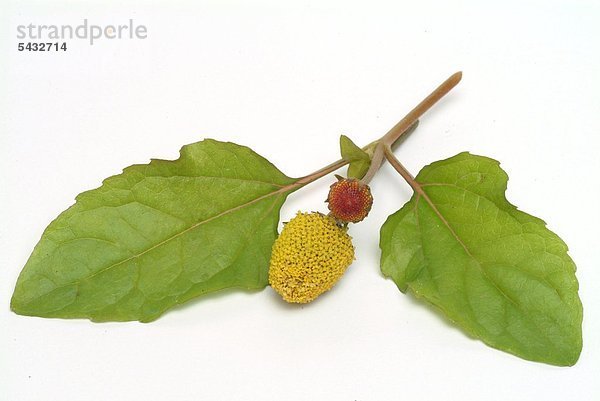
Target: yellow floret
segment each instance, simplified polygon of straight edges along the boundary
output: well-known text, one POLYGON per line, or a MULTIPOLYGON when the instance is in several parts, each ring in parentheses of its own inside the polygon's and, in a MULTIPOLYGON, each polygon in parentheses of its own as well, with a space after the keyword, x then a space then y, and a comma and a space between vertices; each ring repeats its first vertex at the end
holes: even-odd
POLYGON ((332 288, 354 259, 354 249, 350 237, 347 233, 347 228, 338 226, 334 218, 318 213, 299 213, 285 225, 279 237, 273 245, 269 273, 269 283, 287 302, 300 303, 306 303, 312 301, 324 292, 332 288))

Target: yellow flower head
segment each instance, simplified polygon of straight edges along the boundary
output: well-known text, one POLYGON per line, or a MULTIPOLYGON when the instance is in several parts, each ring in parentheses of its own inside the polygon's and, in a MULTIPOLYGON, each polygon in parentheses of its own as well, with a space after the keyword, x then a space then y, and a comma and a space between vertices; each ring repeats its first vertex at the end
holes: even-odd
POLYGON ((354 249, 350 237, 347 233, 347 228, 338 226, 334 218, 318 213, 299 213, 285 225, 280 235, 273 245, 269 273, 269 283, 287 302, 300 303, 308 303, 332 287, 341 277, 354 258, 354 249))

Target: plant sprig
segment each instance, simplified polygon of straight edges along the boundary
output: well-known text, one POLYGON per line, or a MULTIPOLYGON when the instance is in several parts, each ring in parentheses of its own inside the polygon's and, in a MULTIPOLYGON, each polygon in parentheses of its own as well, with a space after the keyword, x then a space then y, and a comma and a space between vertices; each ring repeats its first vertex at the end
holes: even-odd
POLYGON ((465 332, 496 348, 529 360, 563 366, 574 365, 582 350, 582 309, 574 266, 565 243, 545 225, 544 221, 517 209, 505 197, 508 177, 495 159, 464 153, 427 165, 414 177, 394 155, 392 149, 400 137, 415 128, 423 114, 460 82, 462 73, 453 74, 404 117, 388 133, 361 149, 345 136, 340 139, 342 158, 312 173, 296 179, 288 177, 267 160, 245 146, 208 139, 182 147, 178 160, 152 160, 149 164, 126 167, 121 174, 105 179, 100 187, 77 195, 75 203, 49 224, 19 276, 10 305, 17 314, 57 318, 85 318, 95 321, 153 321, 170 309, 189 300, 226 288, 261 289, 270 284, 288 302, 311 302, 334 286, 354 259, 354 246, 347 231, 368 214, 373 198, 368 185, 384 161, 388 161, 415 191, 409 201, 386 220, 380 231, 381 271, 403 292, 408 292, 438 309, 465 332), (280 210, 289 194, 350 164, 350 178, 341 177, 329 188, 329 213, 299 213, 278 233, 280 210))

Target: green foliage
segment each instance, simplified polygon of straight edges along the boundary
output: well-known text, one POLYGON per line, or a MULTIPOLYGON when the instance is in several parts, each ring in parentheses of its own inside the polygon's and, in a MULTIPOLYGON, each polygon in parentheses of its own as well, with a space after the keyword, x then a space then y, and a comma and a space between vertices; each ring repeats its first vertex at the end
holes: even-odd
POLYGON ((582 307, 579 297, 574 263, 568 255, 565 243, 545 226, 544 221, 520 211, 506 200, 505 193, 508 177, 494 159, 462 153, 449 159, 436 162, 422 169, 416 178, 427 196, 415 193, 412 199, 386 221, 381 230, 380 246, 382 250, 381 267, 385 276, 391 277, 403 293, 408 290, 438 308, 451 320, 467 332, 491 346, 530 360, 557 365, 573 365, 578 359, 582 345, 582 307))
POLYGON ((101 187, 79 194, 75 203, 48 226, 19 277, 10 306, 16 313, 43 317, 86 318, 98 321, 154 320, 169 308, 204 294, 227 288, 261 289, 268 284, 268 268, 271 248, 276 236, 280 208, 289 193, 295 188, 293 179, 286 177, 269 162, 249 149, 235 144, 207 140, 182 147, 179 159, 174 161, 152 160, 150 164, 129 166, 119 175, 106 179, 101 187))
POLYGON ((371 163, 371 158, 368 153, 356 145, 351 139, 344 135, 340 135, 340 151, 343 159, 349 163, 347 175, 348 178, 354 178, 361 179, 367 172, 371 163))

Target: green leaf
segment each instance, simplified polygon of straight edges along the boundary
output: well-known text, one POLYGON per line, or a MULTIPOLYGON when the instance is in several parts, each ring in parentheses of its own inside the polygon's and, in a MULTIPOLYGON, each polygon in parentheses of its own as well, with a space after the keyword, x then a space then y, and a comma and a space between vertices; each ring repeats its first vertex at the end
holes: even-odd
POLYGON ((427 196, 417 194, 397 212, 389 217, 381 229, 381 268, 384 275, 393 279, 401 291, 409 291, 438 308, 451 320, 471 335, 494 347, 526 359, 562 366, 575 364, 582 349, 582 306, 578 294, 578 284, 575 274, 576 267, 567 253, 568 247, 558 236, 546 228, 544 221, 520 211, 506 200, 505 193, 508 177, 494 159, 462 153, 449 159, 436 162, 422 169, 416 178, 427 196))
POLYGON ((351 139, 344 135, 340 135, 340 149, 342 157, 344 160, 349 162, 347 176, 350 178, 354 178, 361 179, 367 172, 370 166, 371 158, 368 153, 356 145, 351 139))
POLYGON ((154 320, 169 308, 204 294, 227 288, 261 289, 268 284, 268 267, 271 248, 276 236, 280 208, 289 193, 297 187, 294 180, 285 176, 269 162, 248 148, 234 144, 207 140, 182 147, 179 159, 173 161, 153 160, 149 164, 129 166, 119 175, 106 179, 101 187, 79 194, 75 203, 48 226, 20 275, 11 302, 11 309, 19 314, 45 317, 86 318, 96 321, 154 320))

